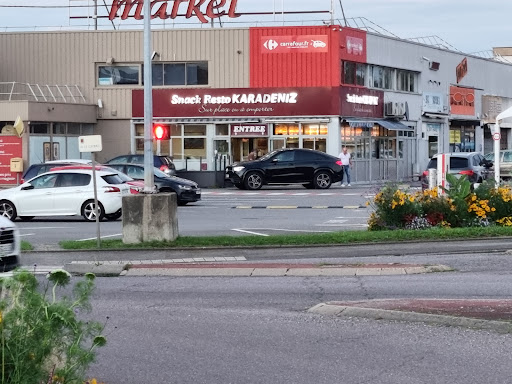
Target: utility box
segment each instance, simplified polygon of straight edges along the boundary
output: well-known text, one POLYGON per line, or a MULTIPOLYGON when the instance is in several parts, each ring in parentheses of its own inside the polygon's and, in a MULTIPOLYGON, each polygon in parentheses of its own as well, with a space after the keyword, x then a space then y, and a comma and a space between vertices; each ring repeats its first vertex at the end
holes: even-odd
POLYGON ((10 163, 10 172, 19 172, 19 173, 23 172, 23 159, 18 157, 14 158, 11 158, 10 163))

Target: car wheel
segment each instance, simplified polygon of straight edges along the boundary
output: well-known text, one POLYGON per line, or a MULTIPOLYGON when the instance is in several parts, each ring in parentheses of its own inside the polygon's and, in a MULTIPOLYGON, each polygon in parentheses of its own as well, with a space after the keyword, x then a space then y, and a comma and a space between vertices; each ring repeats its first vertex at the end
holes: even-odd
POLYGON ((8 219, 12 221, 17 217, 17 212, 15 207, 13 203, 7 200, 3 200, 1 201, 0 202, 0 216, 6 217, 8 219))
POLYGON ((122 212, 121 211, 111 214, 105 214, 104 218, 105 217, 108 221, 115 221, 119 219, 122 215, 122 212))
POLYGON ((312 183, 307 183, 302 185, 307 189, 314 189, 314 184, 312 183))
MULTIPOLYGON (((96 211, 95 207, 94 200, 88 200, 83 204, 82 209, 82 215, 86 221, 87 221, 91 222, 96 221, 96 211)), ((102 203, 98 203, 99 220, 101 221, 103 219, 104 215, 104 209, 101 204, 102 203)))
POLYGON ((35 217, 33 216, 20 216, 20 219, 23 221, 29 221, 33 219, 35 217))
POLYGON ((319 171, 321 172, 316 173, 314 179, 314 186, 318 189, 327 189, 331 186, 332 182, 332 178, 330 174, 328 172, 324 171, 319 171))
POLYGON ((234 183, 235 187, 242 190, 245 189, 244 185, 240 183, 235 183, 235 185, 234 183))
POLYGON ((263 184, 263 179, 261 174, 257 172, 249 172, 245 178, 244 183, 245 188, 249 190, 260 190, 263 184))

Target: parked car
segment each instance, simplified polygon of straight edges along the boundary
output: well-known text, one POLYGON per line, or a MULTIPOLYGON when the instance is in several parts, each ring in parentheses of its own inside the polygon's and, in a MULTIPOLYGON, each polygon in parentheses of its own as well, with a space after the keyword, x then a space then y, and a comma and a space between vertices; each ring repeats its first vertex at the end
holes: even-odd
MULTIPOLYGON (((64 170, 44 173, 33 178, 19 186, 0 191, 0 215, 12 220, 18 217, 22 220, 29 220, 37 216, 67 216, 82 215, 86 221, 96 221, 96 211, 94 201, 94 188, 92 176, 92 170, 64 170)), ((99 219, 116 220, 121 216, 122 196, 130 193, 129 188, 115 173, 103 171, 96 171, 96 177, 99 219)))
POLYGON ((64 166, 72 164, 87 164, 91 165, 92 164, 91 160, 77 159, 71 159, 67 160, 58 160, 35 164, 30 165, 24 173, 21 180, 21 184, 28 180, 29 180, 38 175, 47 172, 51 169, 55 167, 64 166))
POLYGON ((308 149, 280 149, 267 154, 256 160, 237 163, 227 166, 225 176, 228 179, 238 188, 242 189, 257 190, 266 184, 301 184, 308 188, 328 189, 334 183, 342 180, 343 174, 341 160, 336 157, 319 151, 308 149))
MULTIPOLYGON (((465 175, 472 184, 479 183, 491 177, 491 174, 488 168, 492 167, 492 162, 485 159, 483 155, 478 152, 455 152, 446 154, 450 156, 449 165, 449 173, 458 177, 465 175)), ((437 159, 438 155, 434 155, 428 164, 427 169, 423 172, 422 179, 422 189, 428 189, 428 169, 437 169, 437 159)))
MULTIPOLYGON (((135 180, 122 172, 110 167, 102 165, 96 165, 94 169, 98 170, 110 172, 117 174, 123 182, 127 184, 130 188, 130 192, 133 194, 138 194, 144 190, 144 182, 139 180, 135 180)), ((52 171, 67 170, 81 169, 85 169, 92 170, 92 165, 68 165, 66 166, 61 166, 49 169, 52 171)))
POLYGON ((10 271, 20 265, 20 239, 19 230, 13 222, 6 217, 0 216, 0 272, 10 271))
MULTIPOLYGON (((499 152, 500 166, 500 178, 503 180, 508 180, 512 179, 512 150, 503 150, 499 152)), ((494 162, 495 158, 494 152, 490 152, 484 156, 486 160, 494 162)))
MULTIPOLYGON (((171 157, 169 156, 154 155, 154 166, 167 175, 176 175, 176 169, 173 161, 171 157)), ((144 155, 133 155, 124 155, 118 156, 104 163, 110 165, 115 164, 135 164, 144 165, 144 155)))
MULTIPOLYGON (((154 170, 154 183, 158 192, 175 192, 177 195, 177 204, 181 206, 185 205, 190 202, 195 202, 201 200, 201 190, 195 182, 174 176, 169 176, 155 167, 154 170)), ((144 180, 144 166, 136 164, 109 164, 109 166, 128 175, 130 177, 136 180, 144 180)))

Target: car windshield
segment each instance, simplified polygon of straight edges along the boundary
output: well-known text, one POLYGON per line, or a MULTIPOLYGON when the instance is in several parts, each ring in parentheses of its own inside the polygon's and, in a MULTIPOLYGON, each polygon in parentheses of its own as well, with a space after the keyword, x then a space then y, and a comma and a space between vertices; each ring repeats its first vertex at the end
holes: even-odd
MULTIPOLYGON (((450 169, 462 169, 467 168, 469 167, 469 163, 468 158, 462 157, 451 156, 450 159, 450 169)), ((434 158, 430 160, 430 161, 427 168, 429 169, 433 168, 437 168, 437 158, 434 158)))
POLYGON ((123 182, 123 183, 131 181, 135 180, 134 179, 123 173, 113 168, 107 167, 103 167, 102 170, 103 170, 117 174, 119 177, 123 182))
POLYGON ((167 174, 163 172, 159 169, 155 167, 154 168, 154 175, 158 177, 169 177, 169 175, 167 175, 167 174))
POLYGON ((276 150, 271 152, 270 152, 264 155, 257 160, 266 160, 270 158, 278 152, 278 150, 276 150))

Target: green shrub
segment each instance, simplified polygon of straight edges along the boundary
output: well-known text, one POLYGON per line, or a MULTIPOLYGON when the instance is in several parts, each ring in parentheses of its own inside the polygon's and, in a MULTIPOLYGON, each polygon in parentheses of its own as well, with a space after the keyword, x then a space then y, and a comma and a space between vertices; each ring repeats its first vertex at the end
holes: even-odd
POLYGON ((6 384, 24 384, 59 383, 74 384, 83 383, 86 369, 94 361, 96 348, 105 345, 106 341, 102 335, 103 325, 99 323, 82 321, 77 318, 78 311, 90 311, 89 298, 94 289, 94 274, 87 274, 84 279, 76 283, 72 289, 70 297, 65 296, 57 297, 57 293, 71 282, 69 273, 63 270, 57 270, 50 273, 46 282, 42 288, 33 274, 23 270, 16 270, 12 277, 0 279, 0 309, 1 383, 6 384))

